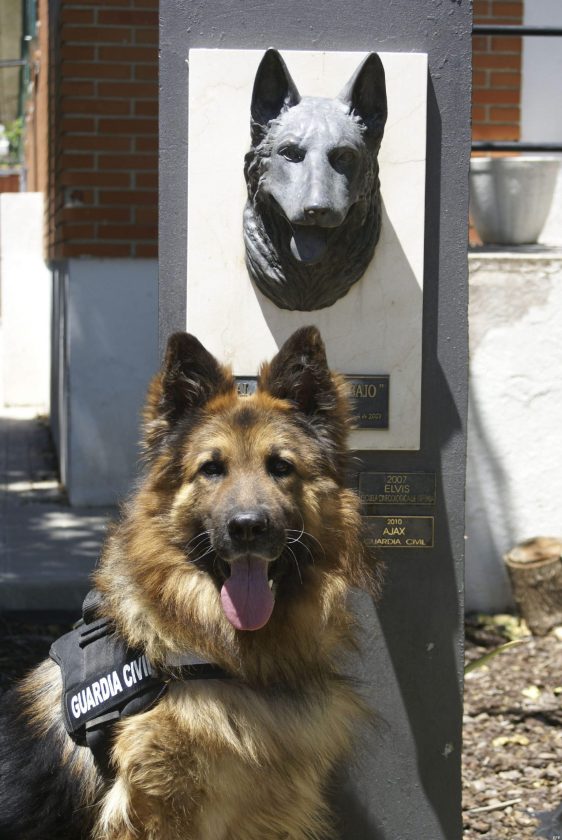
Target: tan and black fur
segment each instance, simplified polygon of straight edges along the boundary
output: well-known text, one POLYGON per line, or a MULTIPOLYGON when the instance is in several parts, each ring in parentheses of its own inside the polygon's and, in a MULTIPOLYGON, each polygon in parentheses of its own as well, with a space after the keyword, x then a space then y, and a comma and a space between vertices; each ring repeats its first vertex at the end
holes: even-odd
POLYGON ((105 611, 131 646, 142 649, 153 663, 171 672, 185 651, 193 652, 227 670, 230 680, 171 681, 167 692, 154 708, 117 723, 112 754, 113 781, 103 781, 87 748, 73 745, 61 724, 59 666, 47 661, 15 689, 7 705, 14 735, 2 724, 0 759, 17 764, 17 741, 36 753, 35 770, 18 760, 28 790, 24 796, 16 773, 3 774, 0 805, 0 836, 5 840, 255 840, 308 840, 333 836, 325 788, 331 770, 350 748, 354 727, 366 713, 350 682, 339 674, 333 661, 340 650, 354 645, 353 622, 345 603, 351 585, 376 591, 378 574, 369 570, 359 536, 358 498, 344 486, 349 409, 344 381, 328 371, 323 343, 314 327, 295 332, 271 363, 261 368, 256 395, 238 398, 233 377, 192 337, 181 333, 171 337, 163 371, 152 383, 145 412, 146 477, 107 542, 95 581, 104 596, 105 611), (227 616, 221 594, 236 563, 255 563, 266 571, 276 598, 271 616, 258 630, 239 629, 227 616), (32 809, 31 820, 21 815, 24 809, 32 809))

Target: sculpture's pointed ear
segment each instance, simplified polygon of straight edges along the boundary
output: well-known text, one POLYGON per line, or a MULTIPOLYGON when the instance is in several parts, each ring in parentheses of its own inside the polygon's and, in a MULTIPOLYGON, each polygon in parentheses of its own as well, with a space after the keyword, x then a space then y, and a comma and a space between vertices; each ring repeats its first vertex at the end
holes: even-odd
POLYGON ((159 374, 155 376, 150 386, 144 411, 145 429, 145 449, 150 451, 165 438, 179 420, 193 415, 213 397, 233 391, 235 387, 234 379, 229 369, 222 366, 204 347, 195 337, 187 333, 178 332, 170 336, 163 365, 159 374))
POLYGON ((284 109, 292 107, 300 102, 300 95, 278 50, 271 48, 264 54, 257 71, 252 94, 251 107, 252 128, 264 133, 269 121, 276 118, 284 109))
POLYGON ((349 106, 350 112, 359 117, 367 128, 367 135, 370 141, 380 143, 387 117, 387 104, 385 74, 382 62, 377 53, 370 53, 360 65, 337 98, 349 106))
POLYGON ((328 366, 324 344, 317 328, 310 326, 299 329, 285 342, 271 362, 262 366, 258 381, 259 390, 266 391, 277 398, 289 401, 304 418, 308 428, 322 441, 324 454, 336 465, 345 454, 345 443, 349 418, 349 406, 346 389, 340 378, 331 373, 328 366))

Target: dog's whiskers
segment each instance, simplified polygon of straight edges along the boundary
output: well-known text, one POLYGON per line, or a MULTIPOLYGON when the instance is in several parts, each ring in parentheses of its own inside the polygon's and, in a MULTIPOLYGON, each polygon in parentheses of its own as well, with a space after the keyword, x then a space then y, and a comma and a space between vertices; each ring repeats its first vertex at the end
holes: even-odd
MULTIPOLYGON (((301 526, 299 534, 299 536, 295 539, 300 540, 301 536, 306 533, 305 529, 305 525, 304 518, 301 511, 300 510, 296 511, 298 512, 301 522, 301 526)), ((295 529, 288 529, 291 530, 297 530, 295 529)))
POLYGON ((215 559, 216 557, 216 553, 214 548, 211 544, 204 553, 200 555, 191 557, 192 562, 197 563, 201 561, 211 553, 215 553, 215 559))
POLYGON ((287 547, 291 544, 298 543, 302 548, 306 550, 310 558, 311 565, 315 565, 315 558, 313 553, 310 547, 306 545, 306 544, 301 537, 309 535, 304 529, 297 531, 297 529, 285 529, 287 536, 287 547), (293 537, 289 538, 290 533, 298 533, 297 537, 293 537))
POLYGON ((214 529, 207 529, 197 534, 190 539, 185 546, 185 550, 189 551, 191 547, 196 548, 200 543, 206 539, 211 539, 212 535, 214 529), (193 545, 197 540, 197 545, 193 545))
POLYGON ((214 552, 213 565, 216 563, 216 554, 215 549, 212 543, 212 536, 215 529, 208 529, 197 534, 193 537, 185 544, 184 549, 193 563, 198 564, 205 558, 214 552))
POLYGON ((285 548, 292 556, 294 560, 299 577, 302 586, 303 580, 299 563, 297 558, 295 554, 288 544, 286 544, 285 548))
POLYGON ((316 537, 309 532, 308 531, 304 531, 303 533, 303 537, 306 537, 314 541, 318 546, 322 552, 323 556, 326 557, 326 552, 323 545, 322 544, 316 537))
MULTIPOLYGON (((299 542, 310 554, 313 565, 315 563, 314 555, 310 547, 306 545, 303 538, 307 537, 316 543, 325 557, 326 553, 324 548, 320 541, 316 537, 306 530, 303 516, 299 510, 302 526, 296 538, 288 539, 288 542, 299 542)), ((297 533, 297 529, 286 529, 286 533, 297 533)))
MULTIPOLYGON (((304 533, 304 529, 301 529, 298 533, 298 537, 292 537, 289 539, 288 537, 288 542, 292 543, 295 542, 299 542, 301 537, 304 533)), ((290 529, 286 528, 285 531, 287 535, 291 534, 292 533, 297 533, 297 529, 290 529)))

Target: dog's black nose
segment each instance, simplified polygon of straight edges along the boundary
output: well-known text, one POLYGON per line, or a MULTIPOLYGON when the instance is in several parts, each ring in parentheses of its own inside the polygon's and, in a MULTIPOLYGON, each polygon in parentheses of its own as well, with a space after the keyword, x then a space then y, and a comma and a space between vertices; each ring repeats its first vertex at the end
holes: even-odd
POLYGON ((232 540, 238 542, 250 543, 266 533, 269 525, 269 521, 265 512, 258 510, 248 510, 238 512, 229 519, 228 524, 228 532, 232 540))

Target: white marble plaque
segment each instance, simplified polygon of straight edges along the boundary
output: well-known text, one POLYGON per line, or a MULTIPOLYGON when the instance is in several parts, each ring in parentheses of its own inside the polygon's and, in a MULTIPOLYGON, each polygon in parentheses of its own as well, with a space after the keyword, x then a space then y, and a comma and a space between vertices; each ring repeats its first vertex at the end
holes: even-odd
MULTIPOLYGON (((350 443, 357 449, 419 449, 420 435, 422 315, 426 133, 427 55, 411 53, 379 53, 385 67, 388 102, 388 118, 379 156, 383 218, 380 240, 366 273, 343 298, 327 309, 310 312, 292 312, 278 308, 253 287, 245 267, 241 217, 247 196, 242 163, 250 145, 250 100, 256 71, 264 51, 194 49, 189 52, 189 125, 187 315, 186 329, 196 335, 213 354, 232 365, 236 376, 254 376, 261 361, 271 358, 286 338, 300 326, 313 323, 319 327, 326 343, 330 366, 348 375, 390 374, 389 428, 355 430, 350 443)), ((301 95, 336 96, 367 53, 281 51, 301 95)))

